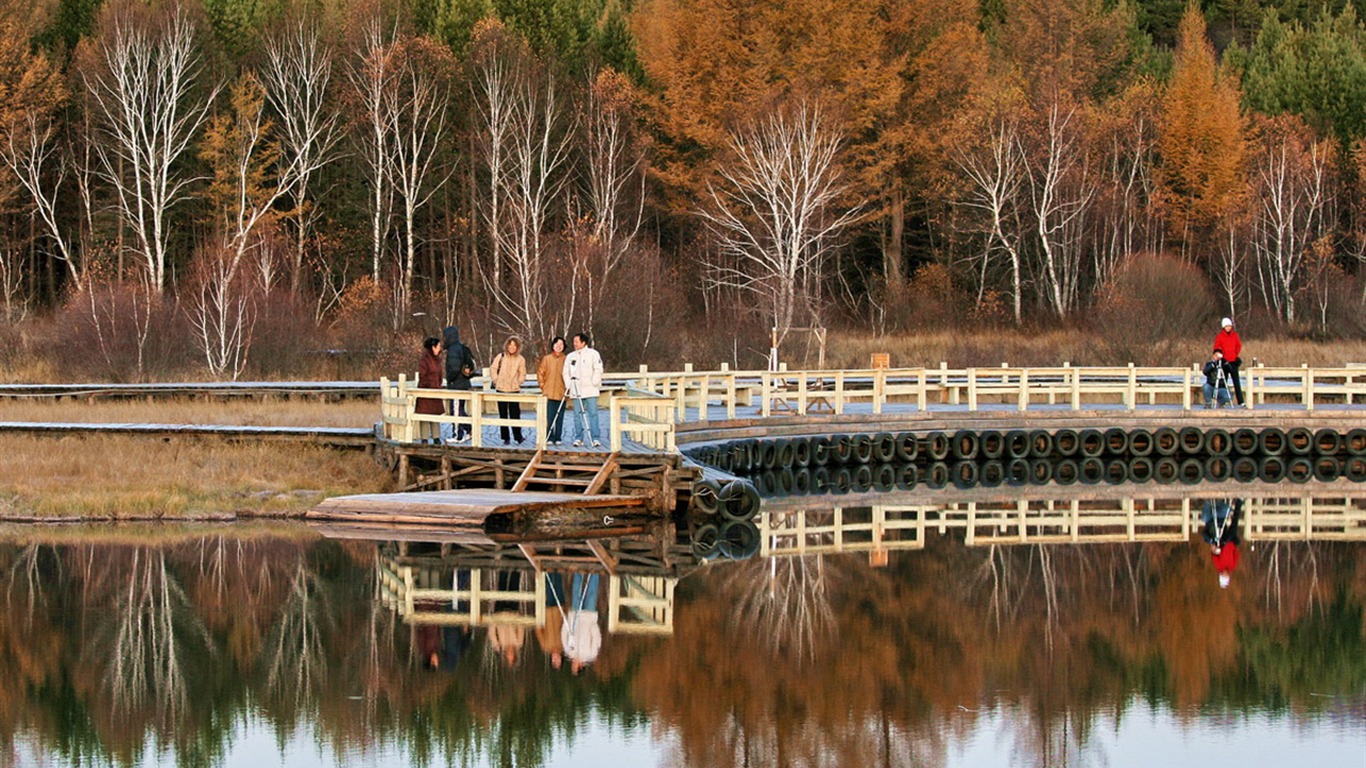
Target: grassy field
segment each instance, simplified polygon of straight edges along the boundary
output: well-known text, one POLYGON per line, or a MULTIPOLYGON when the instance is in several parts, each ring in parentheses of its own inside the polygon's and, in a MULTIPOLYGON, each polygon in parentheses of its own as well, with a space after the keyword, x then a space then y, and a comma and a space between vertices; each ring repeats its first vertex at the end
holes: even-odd
POLYGON ((0 518, 110 518, 115 519, 216 517, 226 515, 287 515, 300 513, 327 496, 386 491, 392 483, 392 476, 362 451, 342 451, 289 444, 249 444, 186 440, 166 442, 126 436, 63 437, 0 436, 0 518))
POLYGON ((242 399, 203 400, 184 398, 145 400, 55 400, 36 398, 19 400, 0 400, 0 421, 122 423, 218 424, 227 425, 280 426, 369 427, 379 419, 378 401, 351 399, 329 402, 273 399, 267 402, 242 399))

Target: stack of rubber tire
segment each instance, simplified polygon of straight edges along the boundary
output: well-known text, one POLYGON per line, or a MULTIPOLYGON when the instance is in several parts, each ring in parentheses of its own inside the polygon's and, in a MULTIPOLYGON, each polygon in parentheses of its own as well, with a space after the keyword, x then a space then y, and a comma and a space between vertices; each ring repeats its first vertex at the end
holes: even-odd
POLYGON ((689 536, 692 553, 700 559, 707 560, 718 558, 737 560, 747 559, 757 553, 760 544, 759 531, 753 520, 761 508, 760 494, 751 480, 739 478, 717 479, 705 476, 693 485, 689 536))
POLYGON ((736 476, 751 478, 759 496, 856 493, 954 485, 959 488, 1056 484, 1248 482, 1366 481, 1366 428, 1341 432, 1331 429, 1281 428, 1203 429, 1194 426, 1185 428, 974 430, 831 435, 744 439, 699 446, 689 452, 693 459, 736 476))

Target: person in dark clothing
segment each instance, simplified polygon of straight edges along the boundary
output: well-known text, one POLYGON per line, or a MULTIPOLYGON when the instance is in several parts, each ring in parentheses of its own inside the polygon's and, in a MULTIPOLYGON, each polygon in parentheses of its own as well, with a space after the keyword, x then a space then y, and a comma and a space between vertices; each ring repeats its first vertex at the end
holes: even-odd
POLYGON ((1212 359, 1205 364, 1203 371, 1205 378, 1203 389, 1205 406, 1209 408, 1226 406, 1230 401, 1229 385, 1232 379, 1232 372, 1219 349, 1215 349, 1212 354, 1212 359))
MULTIPOLYGON (((429 337, 423 341, 423 351, 419 362, 417 386, 423 389, 441 389, 441 365, 440 356, 443 348, 439 338, 429 337)), ((414 411, 418 414, 438 415, 444 413, 444 407, 440 400, 432 398, 417 398, 414 411)), ((441 425, 428 422, 420 422, 419 425, 425 433, 428 428, 433 428, 432 435, 440 435, 433 429, 441 425)))
MULTIPOLYGON (((446 388, 452 390, 469 391, 476 367, 474 358, 468 347, 461 342, 458 327, 452 325, 443 329, 443 345, 446 351, 445 372, 446 388)), ((470 426, 465 423, 457 424, 454 437, 447 441, 452 444, 462 443, 470 438, 470 426)), ((466 401, 459 401, 458 414, 463 417, 468 416, 468 407, 466 401)))
POLYGON ((1238 529, 1242 511, 1242 500, 1217 499, 1203 502, 1201 518, 1203 524, 1202 537, 1210 547, 1212 561, 1217 571, 1220 587, 1227 588, 1231 580, 1231 574, 1238 564, 1240 555, 1238 547, 1241 542, 1238 529))

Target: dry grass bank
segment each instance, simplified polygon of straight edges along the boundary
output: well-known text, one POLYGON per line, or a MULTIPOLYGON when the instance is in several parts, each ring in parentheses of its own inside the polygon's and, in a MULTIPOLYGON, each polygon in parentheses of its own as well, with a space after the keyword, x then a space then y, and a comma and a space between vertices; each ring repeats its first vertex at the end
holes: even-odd
POLYGON ((388 491, 393 477, 362 452, 347 452, 290 444, 248 444, 189 441, 166 442, 123 436, 48 438, 0 435, 0 516, 137 518, 151 516, 174 518, 227 513, 250 515, 298 513, 309 508, 325 496, 388 491))
POLYGON ((122 423, 220 424, 218 425, 364 427, 372 426, 380 418, 378 401, 348 399, 335 402, 321 402, 314 400, 280 400, 260 401, 244 399, 206 400, 183 398, 147 400, 55 400, 35 398, 0 400, 0 421, 122 423))

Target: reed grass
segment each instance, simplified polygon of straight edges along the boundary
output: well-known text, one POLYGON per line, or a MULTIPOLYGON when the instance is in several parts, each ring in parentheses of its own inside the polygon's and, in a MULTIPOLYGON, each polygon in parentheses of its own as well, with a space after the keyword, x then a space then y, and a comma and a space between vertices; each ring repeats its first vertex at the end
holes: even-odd
POLYGON ((41 398, 0 400, 0 421, 104 423, 147 423, 273 426, 367 427, 379 420, 379 405, 374 401, 351 399, 328 402, 313 400, 199 399, 175 397, 149 400, 81 399, 56 400, 41 398))
POLYGON ((231 513, 242 515, 287 515, 300 513, 330 495, 382 492, 392 487, 392 476, 362 452, 344 452, 312 446, 184 441, 161 442, 140 437, 108 435, 54 438, 0 434, 0 517, 178 518, 231 513))

